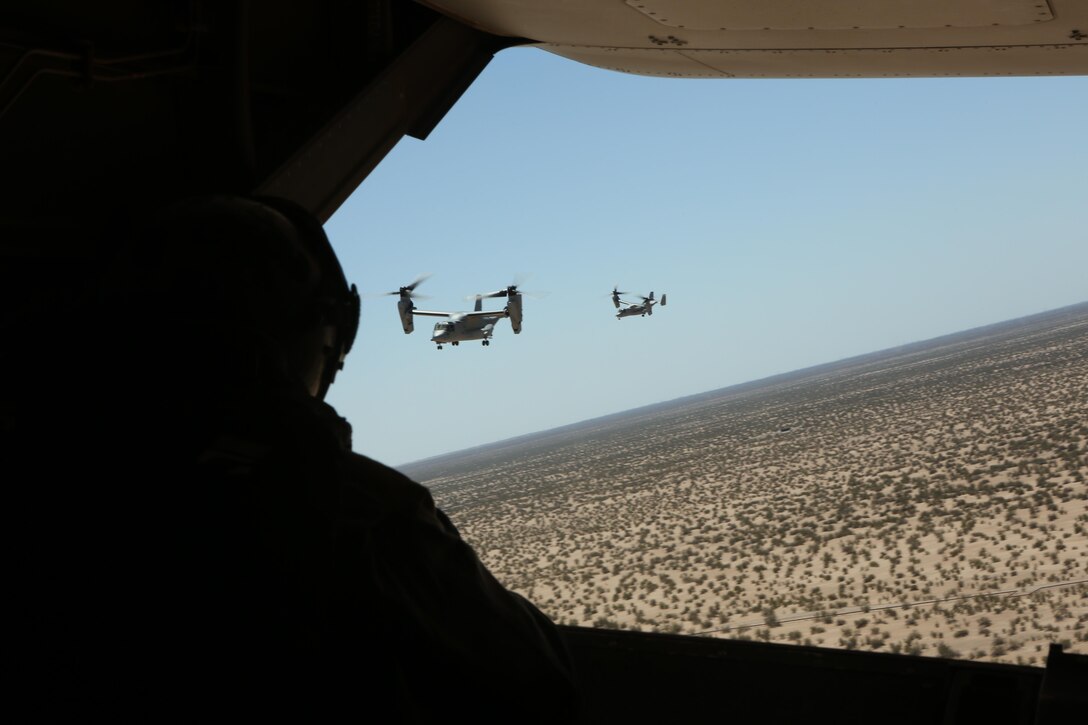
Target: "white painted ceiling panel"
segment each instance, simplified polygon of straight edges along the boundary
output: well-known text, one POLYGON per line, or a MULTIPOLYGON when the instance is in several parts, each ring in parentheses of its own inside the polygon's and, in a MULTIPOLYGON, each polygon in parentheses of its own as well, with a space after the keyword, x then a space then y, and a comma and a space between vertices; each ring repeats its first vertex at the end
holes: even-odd
POLYGON ((1088 0, 421 0, 431 7, 490 33, 519 38, 574 61, 622 72, 671 77, 739 77, 754 78, 1037 75, 1088 75, 1088 0))
POLYGON ((1054 18, 1046 0, 818 0, 810 2, 752 2, 748 0, 625 0, 627 4, 655 22, 677 29, 706 30, 800 30, 967 28, 1009 25, 1018 26, 1049 21, 1054 18))

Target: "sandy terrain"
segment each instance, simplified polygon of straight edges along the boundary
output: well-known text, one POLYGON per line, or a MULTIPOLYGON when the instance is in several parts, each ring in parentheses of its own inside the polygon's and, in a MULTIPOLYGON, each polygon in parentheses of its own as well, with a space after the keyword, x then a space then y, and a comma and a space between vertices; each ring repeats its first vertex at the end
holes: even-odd
POLYGON ((1042 665, 1049 642, 1063 642, 1068 650, 1088 654, 1088 304, 1079 307, 700 396, 404 469, 424 482, 498 578, 562 623, 764 640, 1042 665))

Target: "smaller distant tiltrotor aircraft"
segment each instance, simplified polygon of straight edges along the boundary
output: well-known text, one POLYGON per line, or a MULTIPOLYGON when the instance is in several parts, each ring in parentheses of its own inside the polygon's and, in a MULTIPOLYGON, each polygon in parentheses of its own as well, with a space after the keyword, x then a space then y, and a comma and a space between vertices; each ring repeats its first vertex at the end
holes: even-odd
POLYGON ((414 315, 448 318, 435 324, 431 339, 440 351, 445 343, 456 346, 463 341, 481 340, 483 346, 489 346, 497 322, 504 318, 509 318, 514 334, 520 334, 522 324, 522 295, 514 284, 495 292, 474 295, 475 303, 474 311, 468 312, 432 311, 417 309, 413 302, 415 288, 427 277, 423 276, 387 295, 399 295, 398 311, 404 332, 408 334, 414 331, 414 315), (502 310, 482 311, 482 299, 507 296, 507 304, 502 310))
POLYGON ((629 302, 621 299, 621 295, 629 294, 630 293, 618 291, 618 286, 613 289, 611 294, 613 303, 617 310, 616 318, 621 319, 625 317, 638 315, 640 316, 653 315, 652 309, 654 305, 659 303, 664 307, 666 304, 667 297, 664 292, 659 301, 654 299, 654 292, 651 291, 648 296, 639 296, 640 302, 629 302))

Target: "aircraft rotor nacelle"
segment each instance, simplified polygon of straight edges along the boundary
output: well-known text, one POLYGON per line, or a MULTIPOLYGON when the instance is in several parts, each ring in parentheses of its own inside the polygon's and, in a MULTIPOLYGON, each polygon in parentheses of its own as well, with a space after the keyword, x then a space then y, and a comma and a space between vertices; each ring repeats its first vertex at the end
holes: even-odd
POLYGON ((413 333, 414 328, 414 317, 412 313, 414 309, 414 304, 411 299, 405 296, 398 301, 398 311, 405 334, 413 333))
POLYGON ((522 323, 522 295, 519 293, 513 293, 509 295, 506 313, 510 320, 512 330, 516 334, 521 333, 522 323))

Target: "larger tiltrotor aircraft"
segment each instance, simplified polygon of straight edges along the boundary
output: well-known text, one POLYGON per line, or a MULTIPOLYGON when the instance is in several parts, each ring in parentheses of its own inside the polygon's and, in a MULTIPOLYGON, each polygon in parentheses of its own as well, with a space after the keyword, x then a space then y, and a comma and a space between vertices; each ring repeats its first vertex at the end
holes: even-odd
POLYGON ((519 335, 522 325, 522 296, 515 283, 494 292, 473 295, 475 302, 474 311, 439 311, 421 310, 415 307, 413 299, 417 297, 414 290, 427 277, 420 277, 411 283, 387 294, 399 296, 398 311, 404 332, 408 335, 414 331, 414 315, 447 318, 435 324, 431 339, 440 351, 446 343, 455 346, 464 341, 481 341, 483 346, 489 346, 496 324, 504 318, 509 319, 514 333, 519 335), (482 309, 482 299, 504 297, 509 300, 502 310, 486 311, 482 309))

